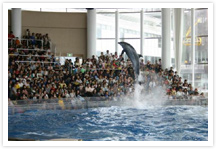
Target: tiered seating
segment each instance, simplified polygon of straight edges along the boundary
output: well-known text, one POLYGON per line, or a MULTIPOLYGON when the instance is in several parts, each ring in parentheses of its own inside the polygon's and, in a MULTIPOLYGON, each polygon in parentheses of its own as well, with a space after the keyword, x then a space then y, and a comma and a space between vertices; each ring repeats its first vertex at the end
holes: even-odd
MULTIPOLYGON (((39 48, 39 45, 35 43, 28 46, 24 44, 20 47, 16 46, 10 46, 8 50, 9 54, 9 67, 8 71, 9 91, 8 97, 13 100, 38 99, 45 99, 68 98, 72 100, 75 97, 101 97, 98 99, 114 100, 119 99, 123 96, 129 96, 133 94, 134 88, 134 78, 135 78, 132 66, 129 60, 125 61, 121 54, 119 57, 116 52, 114 55, 107 50, 106 54, 101 53, 99 57, 92 56, 92 59, 83 60, 81 64, 78 57, 74 63, 66 59, 65 64, 61 66, 52 53, 50 52, 48 43, 46 42, 45 46, 39 48)), ((182 79, 172 68, 164 70, 161 69, 161 60, 152 64, 148 61, 145 65, 143 59, 140 63, 140 68, 144 79, 139 83, 144 86, 144 90, 142 92, 146 94, 151 94, 156 88, 161 87, 167 91, 167 96, 174 99, 178 98, 179 99, 203 96, 203 93, 199 94, 198 89, 193 89, 186 79, 183 83, 182 79)))

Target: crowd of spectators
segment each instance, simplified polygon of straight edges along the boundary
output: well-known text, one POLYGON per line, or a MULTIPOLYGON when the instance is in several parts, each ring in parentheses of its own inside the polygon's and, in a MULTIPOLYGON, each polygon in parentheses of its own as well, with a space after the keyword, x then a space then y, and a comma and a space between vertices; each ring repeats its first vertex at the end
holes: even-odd
MULTIPOLYGON (((115 54, 109 53, 109 49, 104 55, 103 51, 99 57, 92 56, 92 58, 84 59, 81 64, 78 57, 73 63, 70 59, 66 59, 64 66, 56 62, 56 59, 52 53, 47 53, 48 49, 41 50, 36 43, 35 48, 40 50, 19 51, 15 48, 10 54, 19 54, 16 56, 9 56, 8 83, 8 97, 12 100, 24 100, 28 99, 35 100, 46 99, 48 100, 62 98, 70 98, 72 99, 79 96, 82 97, 91 97, 87 99, 106 100, 115 100, 133 93, 134 89, 135 78, 133 68, 130 60, 124 60, 121 54, 119 57, 116 51, 115 54), (37 61, 33 63, 19 63, 15 61, 19 60, 22 61, 27 59, 29 61, 37 61), (18 55, 29 55, 23 57, 18 55), (33 57, 39 55, 42 57, 33 57), (47 57, 43 57, 42 55, 47 55, 47 57)), ((154 91, 154 89, 159 87, 164 89, 168 97, 174 99, 185 99, 196 96, 199 97, 204 97, 203 93, 200 94, 196 87, 195 89, 185 80, 183 80, 173 68, 163 70, 161 67, 161 59, 152 64, 148 60, 146 64, 141 58, 140 65, 141 74, 143 78, 139 83, 144 86, 143 92, 149 94, 154 91)))
POLYGON ((36 33, 32 32, 32 34, 29 29, 26 29, 26 31, 25 35, 23 35, 22 39, 19 39, 19 37, 15 37, 13 33, 13 31, 11 31, 8 35, 8 44, 9 48, 34 48, 36 47, 40 49, 50 49, 50 42, 51 40, 47 32, 44 36, 42 33, 36 33))

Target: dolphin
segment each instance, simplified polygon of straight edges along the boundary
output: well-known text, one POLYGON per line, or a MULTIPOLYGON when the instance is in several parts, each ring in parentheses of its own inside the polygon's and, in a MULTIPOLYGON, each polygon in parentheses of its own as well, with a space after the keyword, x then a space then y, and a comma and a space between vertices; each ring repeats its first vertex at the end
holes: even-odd
POLYGON ((117 42, 122 46, 123 50, 121 54, 122 56, 124 53, 125 52, 131 61, 132 63, 135 74, 135 75, 136 81, 139 75, 139 69, 140 67, 139 58, 143 56, 139 54, 139 56, 136 51, 129 43, 123 42, 117 42))

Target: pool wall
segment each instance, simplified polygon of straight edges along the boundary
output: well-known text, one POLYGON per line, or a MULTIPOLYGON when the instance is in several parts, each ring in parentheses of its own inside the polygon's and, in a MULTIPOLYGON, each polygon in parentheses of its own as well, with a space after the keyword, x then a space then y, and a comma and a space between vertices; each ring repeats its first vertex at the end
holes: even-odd
MULTIPOLYGON (((34 101, 30 100, 20 101, 15 101, 17 102, 13 105, 10 105, 9 108, 9 114, 17 113, 21 113, 26 111, 27 110, 35 110, 39 109, 48 110, 55 110, 74 109, 84 109, 102 107, 121 106, 131 106, 131 104, 124 101, 120 101, 106 100, 102 101, 96 100, 82 100, 84 101, 77 100, 73 100, 72 103, 70 99, 62 99, 60 100, 48 100, 34 101)), ((193 100, 189 99, 185 100, 179 99, 166 100, 166 101, 160 103, 160 105, 165 105, 163 106, 170 105, 192 105, 197 106, 195 105, 202 106, 207 106, 208 104, 208 100, 206 97, 205 99, 193 100)), ((155 105, 153 102, 152 105, 155 105)))

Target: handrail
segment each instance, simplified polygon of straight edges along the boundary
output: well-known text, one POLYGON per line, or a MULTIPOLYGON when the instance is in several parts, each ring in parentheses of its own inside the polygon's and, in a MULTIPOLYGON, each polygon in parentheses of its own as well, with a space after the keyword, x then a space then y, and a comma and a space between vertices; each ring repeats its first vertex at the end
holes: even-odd
POLYGON ((18 51, 23 51, 21 50, 28 51, 47 51, 51 49, 44 50, 38 49, 29 49, 17 48, 18 51))
MULTIPOLYGON (((44 39, 28 39, 22 38, 18 40, 31 40, 42 41, 44 39)), ((9 38, 7 39, 16 40, 16 38, 15 38, 9 38)))
POLYGON ((13 54, 9 54, 9 56, 19 56, 23 57, 21 56, 26 57, 51 57, 48 55, 27 55, 13 54))
POLYGON ((60 62, 51 62, 37 61, 14 61, 17 63, 59 63, 60 65, 60 62))
MULTIPOLYGON (((33 41, 33 40, 37 41, 41 41, 42 45, 43 48, 43 39, 28 39, 23 38, 19 39, 21 41, 25 40, 29 41, 33 41)), ((7 39, 14 40, 15 42, 16 38, 9 38, 7 39)), ((28 43, 27 41, 27 45, 28 47, 28 43)), ((12 46, 12 41, 11 44, 12 46)))
POLYGON ((31 49, 17 48, 9 48, 7 49, 12 50, 25 51, 47 51, 47 53, 50 49, 45 50, 43 49, 31 49))

